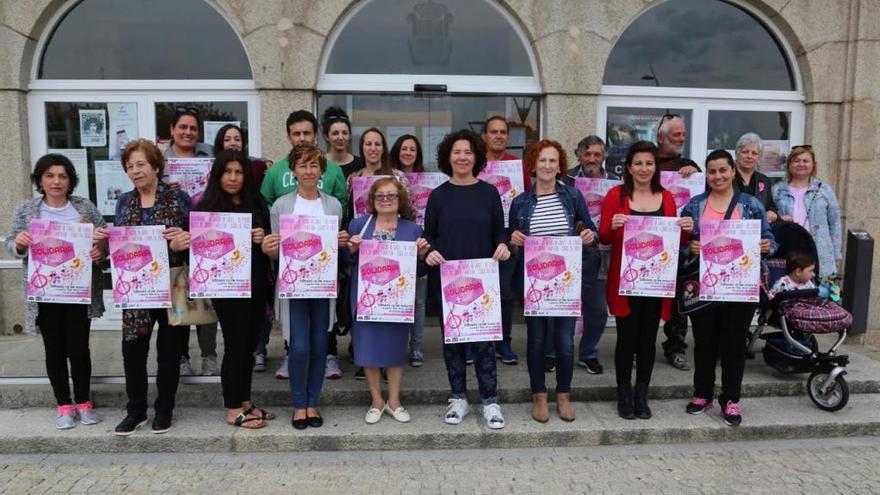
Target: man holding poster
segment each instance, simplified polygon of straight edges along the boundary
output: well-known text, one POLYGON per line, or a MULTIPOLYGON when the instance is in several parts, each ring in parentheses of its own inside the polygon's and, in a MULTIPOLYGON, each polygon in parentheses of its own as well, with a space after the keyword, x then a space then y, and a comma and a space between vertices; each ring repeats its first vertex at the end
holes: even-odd
POLYGON ((706 174, 710 190, 691 199, 682 212, 682 218, 689 217, 693 219, 694 235, 689 244, 690 253, 701 256, 700 299, 726 301, 716 303, 692 313, 695 352, 694 395, 686 410, 689 414, 699 414, 711 408, 714 398, 715 371, 717 362, 720 358, 722 371, 722 389, 719 397, 724 421, 731 426, 738 426, 742 420, 739 404, 746 350, 744 343, 757 305, 758 275, 761 255, 773 254, 777 247, 762 204, 751 195, 740 193, 734 189, 735 166, 733 158, 726 150, 715 150, 706 158, 706 174))
POLYGON ((386 177, 375 181, 368 193, 367 216, 358 217, 350 223, 349 253, 353 258, 351 293, 351 309, 354 320, 352 330, 355 364, 363 367, 369 386, 372 403, 365 416, 367 424, 376 424, 385 413, 400 422, 409 422, 410 416, 400 401, 400 389, 408 342, 414 324, 417 270, 417 257, 424 257, 429 247, 422 235, 422 228, 414 223, 415 212, 411 205, 406 188, 397 179, 386 177), (388 384, 388 401, 383 400, 381 386, 381 368, 385 368, 388 384))
POLYGON ((524 248, 524 278, 520 293, 525 296, 524 301, 528 338, 527 342, 527 362, 533 399, 532 418, 543 424, 549 420, 544 364, 545 338, 552 338, 556 364, 556 395, 558 416, 565 421, 574 421, 575 413, 570 396, 570 388, 573 371, 573 344, 575 321, 581 310, 582 248, 595 242, 595 228, 581 194, 574 188, 560 181, 567 169, 567 158, 560 143, 550 140, 541 140, 528 148, 524 162, 536 175, 534 187, 514 200, 510 215, 511 245, 524 248))

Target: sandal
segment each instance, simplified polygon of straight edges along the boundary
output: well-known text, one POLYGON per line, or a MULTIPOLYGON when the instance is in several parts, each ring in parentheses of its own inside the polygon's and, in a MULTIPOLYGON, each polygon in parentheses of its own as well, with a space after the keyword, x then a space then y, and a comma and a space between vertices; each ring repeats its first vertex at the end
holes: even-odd
POLYGON ((266 424, 262 417, 258 416, 252 416, 254 412, 254 407, 251 407, 238 415, 232 423, 227 423, 233 426, 240 427, 248 429, 257 429, 262 428, 266 426, 266 424), (263 421, 263 423, 258 426, 245 426, 245 424, 254 421, 263 421))
POLYGON ((259 414, 261 418, 265 421, 269 420, 273 420, 277 417, 275 414, 269 411, 262 409, 257 406, 252 404, 252 408, 255 412, 259 414))

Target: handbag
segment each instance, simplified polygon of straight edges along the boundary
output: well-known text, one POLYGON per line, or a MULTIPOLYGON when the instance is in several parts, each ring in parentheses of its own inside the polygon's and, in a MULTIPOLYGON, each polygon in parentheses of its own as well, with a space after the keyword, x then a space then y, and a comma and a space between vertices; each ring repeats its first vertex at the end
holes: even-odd
POLYGON ((188 285, 188 265, 184 265, 170 268, 171 294, 171 307, 167 309, 167 316, 169 325, 180 326, 198 325, 216 323, 218 319, 210 299, 190 299, 188 285))
MULTIPOLYGON (((689 249, 683 249, 680 254, 677 279, 676 304, 679 314, 687 315, 698 312, 714 305, 721 304, 717 301, 710 301, 700 300, 700 284, 699 275, 700 257, 691 253, 689 249)), ((723 218, 729 221, 738 202, 740 192, 735 192, 723 218)))

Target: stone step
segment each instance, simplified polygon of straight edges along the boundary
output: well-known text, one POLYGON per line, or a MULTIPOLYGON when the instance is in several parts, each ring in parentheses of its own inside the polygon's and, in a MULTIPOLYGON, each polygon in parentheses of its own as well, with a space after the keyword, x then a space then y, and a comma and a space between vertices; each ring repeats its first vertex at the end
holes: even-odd
POLYGON ((368 425, 363 421, 365 407, 328 407, 322 410, 325 421, 324 427, 297 431, 289 425, 289 408, 277 409, 278 418, 261 430, 246 430, 225 425, 223 409, 179 408, 175 411, 174 428, 164 435, 152 435, 148 426, 127 437, 114 437, 112 430, 123 415, 121 411, 110 409, 99 410, 105 419, 101 424, 59 431, 54 428, 54 408, 32 408, 0 411, 0 453, 111 453, 324 451, 563 447, 606 445, 782 439, 880 435, 880 394, 854 394, 847 407, 835 413, 822 412, 805 397, 771 397, 744 399, 742 403, 744 422, 739 428, 728 427, 720 419, 718 406, 703 415, 692 416, 684 412, 686 400, 655 400, 650 403, 655 416, 650 420, 625 420, 618 418, 614 402, 580 402, 575 404, 578 419, 570 423, 561 421, 553 414, 550 423, 540 424, 530 418, 530 403, 503 404, 507 426, 502 430, 488 430, 478 408, 458 426, 443 424, 444 407, 415 405, 409 408, 413 421, 402 425, 386 415, 378 424, 368 425))
MULTIPOLYGON (((760 355, 747 361, 743 383, 743 397, 805 397, 807 374, 785 375, 765 365, 760 355)), ((403 401, 411 405, 432 405, 445 403, 449 396, 449 386, 444 363, 441 358, 427 359, 422 368, 405 367, 402 389, 403 401)), ((880 393, 880 361, 875 351, 859 346, 844 346, 843 351, 849 353, 851 361, 846 379, 853 394, 880 393)), ((367 382, 353 379, 355 368, 353 364, 345 362, 343 366, 344 376, 341 380, 325 380, 321 400, 323 406, 359 406, 370 403, 367 382)), ((612 362, 605 360, 606 369, 603 375, 592 375, 576 366, 572 386, 572 399, 582 401, 616 401, 615 377, 612 362)), ((650 395, 656 399, 688 399, 692 392, 693 371, 675 370, 660 358, 654 368, 650 395)), ((219 377, 184 377, 178 390, 176 403, 181 407, 223 407, 219 377)), ((48 383, 27 384, 28 380, 23 379, 11 384, 0 384, 0 408, 42 407, 55 402, 48 383)), ((271 359, 269 371, 254 374, 253 397, 258 404, 276 407, 290 405, 289 381, 275 379, 274 372, 280 360, 271 359)), ((531 400, 528 371, 525 361, 514 367, 498 363, 499 395, 502 403, 527 402, 531 400)), ((116 377, 114 383, 93 385, 93 401, 103 408, 123 408, 127 402, 122 377, 116 377)), ((472 401, 477 402, 475 374, 469 366, 468 381, 472 401)), ((546 373, 547 387, 552 390, 555 383, 555 373, 546 373)), ((720 381, 720 369, 716 375, 720 381)), ((107 380, 96 378, 98 382, 107 380)))

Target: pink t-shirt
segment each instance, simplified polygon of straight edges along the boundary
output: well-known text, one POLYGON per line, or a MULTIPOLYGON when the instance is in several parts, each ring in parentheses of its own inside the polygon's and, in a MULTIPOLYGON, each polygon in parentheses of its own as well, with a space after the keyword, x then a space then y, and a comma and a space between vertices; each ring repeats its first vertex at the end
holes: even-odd
POLYGON ((808 187, 799 188, 789 185, 791 191, 794 197, 793 215, 793 221, 803 227, 808 231, 810 231, 810 226, 807 217, 807 213, 805 205, 805 195, 808 190, 808 187))
MULTIPOLYGON (((703 212, 701 217, 701 221, 712 220, 723 220, 725 215, 726 211, 719 211, 714 209, 711 204, 707 199, 706 206, 703 212)), ((740 209, 737 205, 733 210, 730 220, 737 220, 741 219, 740 209)))

